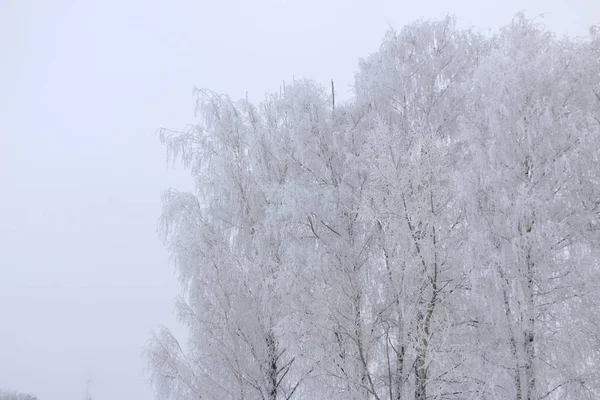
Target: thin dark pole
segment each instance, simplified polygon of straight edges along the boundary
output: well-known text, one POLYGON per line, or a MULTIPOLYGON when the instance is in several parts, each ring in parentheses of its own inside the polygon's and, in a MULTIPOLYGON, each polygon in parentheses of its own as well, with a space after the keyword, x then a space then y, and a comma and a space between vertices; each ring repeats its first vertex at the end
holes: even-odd
POLYGON ((332 78, 331 82, 332 100, 332 107, 335 112, 335 97, 334 82, 332 78))

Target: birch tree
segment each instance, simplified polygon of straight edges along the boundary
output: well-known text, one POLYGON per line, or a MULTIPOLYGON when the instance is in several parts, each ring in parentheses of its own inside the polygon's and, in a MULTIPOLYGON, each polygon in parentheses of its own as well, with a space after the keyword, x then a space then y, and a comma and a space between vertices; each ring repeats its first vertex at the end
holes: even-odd
POLYGON ((245 101, 235 104, 228 98, 206 91, 198 91, 198 107, 201 123, 184 133, 163 131, 162 136, 171 157, 180 157, 192 171, 196 180, 197 193, 166 192, 162 220, 162 234, 171 252, 185 292, 178 304, 179 317, 190 330, 190 351, 186 351, 167 330, 156 336, 149 352, 154 381, 164 398, 265 399, 292 398, 299 382, 294 380, 295 359, 281 343, 287 339, 281 325, 289 313, 290 280, 281 248, 281 232, 270 219, 270 208, 278 201, 267 194, 269 185, 285 182, 286 166, 274 165, 269 151, 262 120, 255 107, 245 101))
POLYGON ((385 344, 389 397, 400 399, 411 395, 420 400, 427 398, 463 398, 479 384, 465 367, 468 362, 468 348, 452 341, 463 333, 473 322, 464 306, 462 296, 468 288, 466 280, 468 268, 465 264, 463 252, 467 226, 458 195, 457 177, 465 166, 464 136, 460 129, 460 123, 473 74, 484 50, 482 38, 470 32, 458 30, 452 17, 439 22, 414 24, 406 27, 398 34, 391 32, 385 39, 380 51, 362 63, 360 73, 357 77, 357 95, 363 106, 369 110, 368 118, 376 122, 373 126, 370 157, 374 174, 373 210, 381 232, 380 247, 387 273, 388 301, 384 332, 390 342, 385 344), (389 348, 393 350, 393 362, 387 362, 389 348), (412 375, 415 384, 406 385, 412 375), (392 336, 389 327, 394 327, 392 336))
POLYGON ((593 114, 598 105, 593 91, 598 84, 597 73, 588 74, 599 67, 598 61, 590 56, 598 51, 593 45, 565 40, 561 41, 522 15, 517 15, 512 24, 504 28, 494 40, 494 50, 478 72, 476 104, 479 135, 472 139, 479 162, 476 166, 477 193, 472 194, 472 199, 477 199, 480 213, 478 224, 483 224, 485 233, 486 262, 497 289, 497 304, 503 304, 504 322, 494 321, 504 327, 502 338, 504 353, 495 354, 493 363, 511 373, 513 382, 501 385, 508 389, 503 396, 517 399, 566 398, 597 398, 597 367, 590 357, 597 359, 597 337, 588 326, 595 318, 589 312, 597 298, 586 282, 597 282, 598 168, 599 125, 593 114))

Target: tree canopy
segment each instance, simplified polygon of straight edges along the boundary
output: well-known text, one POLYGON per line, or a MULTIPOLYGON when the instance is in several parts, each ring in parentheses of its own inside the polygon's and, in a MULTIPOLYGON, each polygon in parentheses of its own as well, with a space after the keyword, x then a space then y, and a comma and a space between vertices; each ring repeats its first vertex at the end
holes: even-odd
POLYGON ((160 233, 176 267, 183 292, 177 304, 178 316, 189 332, 189 342, 182 344, 165 328, 153 336, 147 351, 152 380, 161 399, 417 399, 600 399, 600 307, 600 30, 591 28, 588 38, 561 38, 520 14, 492 37, 457 28, 455 18, 414 23, 386 34, 379 50, 360 61, 351 101, 333 103, 332 91, 310 80, 295 81, 259 104, 197 89, 197 123, 186 132, 160 131, 170 161, 181 160, 194 177, 195 192, 165 191, 160 233))

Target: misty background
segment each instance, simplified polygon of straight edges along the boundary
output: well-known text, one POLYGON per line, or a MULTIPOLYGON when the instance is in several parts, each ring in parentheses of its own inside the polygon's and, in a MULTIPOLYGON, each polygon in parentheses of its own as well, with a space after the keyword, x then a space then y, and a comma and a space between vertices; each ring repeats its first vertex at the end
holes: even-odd
POLYGON ((524 10, 530 18, 544 13, 542 22, 560 35, 582 36, 600 17, 600 2, 595 0, 493 1, 322 1, 229 1, 184 1, 0 0, 0 265, 0 387, 34 393, 42 400, 81 399, 89 378, 94 400, 150 399, 154 396, 146 381, 142 351, 154 328, 163 323, 178 331, 172 309, 178 290, 172 266, 156 234, 162 191, 170 186, 188 190, 193 186, 182 168, 168 169, 156 132, 161 127, 181 129, 194 121, 192 87, 206 87, 236 99, 247 96, 255 102, 294 77, 308 77, 324 84, 334 78, 339 98, 349 98, 358 59, 375 51, 388 26, 397 28, 418 18, 442 18, 449 13, 457 16, 459 27, 495 30, 508 22, 517 11, 524 10))

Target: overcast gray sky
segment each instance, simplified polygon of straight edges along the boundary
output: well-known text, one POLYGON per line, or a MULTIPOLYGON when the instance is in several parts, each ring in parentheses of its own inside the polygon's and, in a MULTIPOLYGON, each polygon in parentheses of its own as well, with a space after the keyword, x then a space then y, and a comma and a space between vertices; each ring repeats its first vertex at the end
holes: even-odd
POLYGON ((161 191, 168 187, 190 188, 183 171, 166 171, 164 153, 155 133, 159 127, 181 128, 194 121, 192 86, 206 87, 239 98, 248 92, 251 99, 260 100, 265 92, 276 91, 282 81, 291 81, 293 77, 310 77, 323 83, 335 78, 342 97, 348 97, 358 58, 375 51, 388 25, 397 27, 419 18, 440 18, 449 13, 458 16, 460 26, 494 30, 510 21, 515 12, 524 8, 530 17, 544 12, 546 25, 560 34, 583 35, 591 24, 600 22, 600 0, 481 1, 411 0, 329 0, 219 0, 62 0, 0 0, 0 387, 36 393, 41 400, 81 399, 87 377, 93 378, 92 393, 96 400, 152 399, 153 395, 143 374, 142 348, 157 325, 175 326, 172 303, 178 289, 167 256, 156 236, 161 191))

